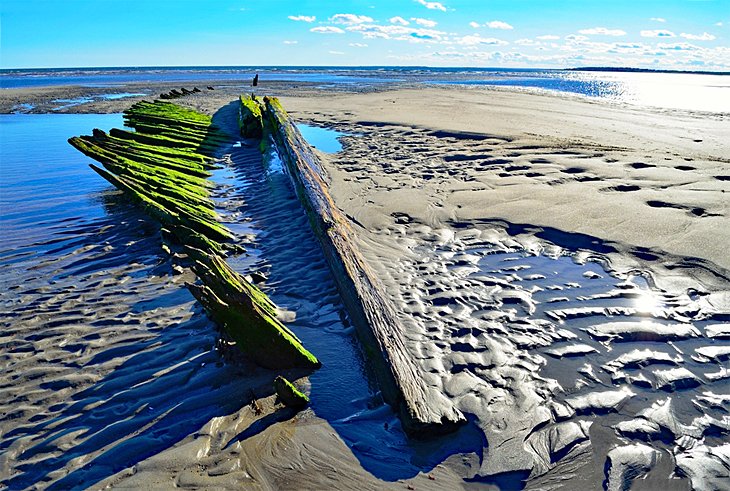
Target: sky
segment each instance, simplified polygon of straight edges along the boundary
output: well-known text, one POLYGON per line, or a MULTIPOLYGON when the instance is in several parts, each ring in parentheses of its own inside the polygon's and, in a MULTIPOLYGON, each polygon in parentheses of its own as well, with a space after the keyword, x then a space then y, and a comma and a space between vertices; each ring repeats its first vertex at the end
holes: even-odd
POLYGON ((660 69, 730 71, 730 0, 539 0, 328 0, 1 0, 0 5, 0 68, 106 67, 111 66, 207 66, 276 65, 299 66, 428 66, 558 68, 584 66, 625 66, 660 69))

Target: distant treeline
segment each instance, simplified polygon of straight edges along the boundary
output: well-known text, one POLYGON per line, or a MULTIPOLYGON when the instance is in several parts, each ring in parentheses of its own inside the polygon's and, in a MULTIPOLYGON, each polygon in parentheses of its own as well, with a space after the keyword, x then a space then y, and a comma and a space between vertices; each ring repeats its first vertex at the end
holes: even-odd
POLYGON ((566 68, 565 71, 590 71, 613 72, 629 72, 652 73, 672 73, 695 74, 722 75, 730 75, 730 72, 700 71, 690 71, 676 70, 656 69, 636 68, 628 67, 578 67, 574 68, 566 68))

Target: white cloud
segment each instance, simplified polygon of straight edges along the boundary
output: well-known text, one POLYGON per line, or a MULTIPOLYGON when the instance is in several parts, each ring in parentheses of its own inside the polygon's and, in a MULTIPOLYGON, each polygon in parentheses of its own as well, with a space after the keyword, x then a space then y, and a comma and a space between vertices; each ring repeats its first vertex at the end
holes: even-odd
POLYGON ((673 32, 666 30, 642 30, 639 34, 643 37, 652 37, 656 38, 661 37, 675 37, 675 34, 673 32))
POLYGON ((657 47, 664 50, 683 51, 693 51, 700 50, 700 47, 689 43, 657 43, 657 47))
POLYGON ((542 40, 559 40, 560 38, 560 36, 552 35, 540 35, 542 36, 537 36, 536 40, 537 39, 542 40))
POLYGON ((345 31, 337 27, 329 26, 319 26, 321 27, 317 27, 310 29, 310 32, 325 34, 344 34, 345 31))
POLYGON ((363 48, 368 47, 368 45, 363 43, 349 43, 349 46, 357 48, 363 48))
POLYGON ((705 32, 701 35, 697 35, 685 33, 681 33, 680 36, 686 39, 692 40, 705 41, 711 41, 717 38, 713 35, 706 32, 705 32))
POLYGON ((469 46, 484 45, 493 45, 498 46, 507 45, 507 42, 499 39, 493 38, 483 38, 478 34, 464 36, 457 40, 457 44, 469 46))
POLYGON ((347 27, 348 31, 361 33, 365 39, 381 38, 384 39, 392 39, 400 41, 419 42, 439 42, 443 40, 447 33, 445 32, 432 29, 408 27, 400 25, 386 25, 386 26, 374 24, 359 24, 347 27))
POLYGON ((405 26, 409 25, 409 22, 402 17, 398 16, 389 19, 390 24, 396 24, 400 25, 405 26))
POLYGON ((722 27, 724 25, 722 21, 718 22, 715 25, 715 26, 720 27, 722 27))
POLYGON ((370 17, 362 15, 350 14, 334 14, 329 20, 334 23, 339 24, 351 25, 372 22, 374 20, 370 17))
POLYGON ((538 46, 543 43, 541 43, 537 42, 531 39, 523 38, 524 39, 519 39, 513 42, 516 44, 522 46, 538 46))
POLYGON ((475 29, 480 27, 480 24, 476 22, 473 21, 469 23, 470 26, 475 29))
POLYGON ((626 35, 626 32, 620 29, 610 29, 603 27, 595 27, 588 29, 582 29, 578 31, 580 34, 589 35, 594 35, 617 36, 622 36, 626 35))
POLYGON ((288 45, 293 45, 298 44, 298 41, 286 40, 285 41, 284 39, 283 44, 288 45))
POLYGON ((653 17, 648 20, 650 20, 656 22, 665 23, 666 21, 666 19, 659 17, 653 17))
POLYGON ((579 42, 586 41, 589 39, 585 36, 579 35, 567 35, 569 36, 565 36, 565 40, 579 42))
POLYGON ((505 22, 497 20, 494 21, 486 22, 485 26, 492 29, 513 30, 513 26, 505 22))
POLYGON ((291 15, 287 17, 293 21, 300 21, 310 23, 315 21, 317 17, 313 16, 307 16, 301 15, 295 16, 291 15))
POLYGON ((412 18, 410 19, 416 23, 416 24, 429 28, 435 27, 437 24, 437 22, 430 20, 422 18, 412 18))
POLYGON ((336 55, 343 55, 346 53, 339 51, 329 51, 329 54, 336 55))
POLYGON ((426 0, 416 0, 418 3, 426 7, 427 9, 436 10, 446 11, 446 8, 442 3, 438 2, 430 2, 426 0))

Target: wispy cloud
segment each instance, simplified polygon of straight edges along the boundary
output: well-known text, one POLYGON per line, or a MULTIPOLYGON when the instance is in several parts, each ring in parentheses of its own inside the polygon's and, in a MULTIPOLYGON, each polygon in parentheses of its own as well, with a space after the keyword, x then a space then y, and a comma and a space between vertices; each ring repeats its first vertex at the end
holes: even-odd
POLYGON ((389 23, 405 26, 409 25, 409 21, 408 21, 402 17, 398 16, 389 19, 389 23))
POLYGON ((560 38, 560 36, 552 35, 540 35, 542 36, 537 36, 536 40, 537 39, 542 40, 559 40, 560 38))
POLYGON ((310 23, 315 21, 317 17, 313 16, 298 15, 296 16, 291 15, 287 18, 293 21, 300 21, 310 23))
POLYGON ((492 29, 513 30, 513 26, 505 22, 497 20, 486 22, 485 26, 492 29))
POLYGON ((657 43, 657 47, 661 49, 667 50, 680 51, 696 51, 701 49, 700 47, 689 43, 657 43))
POLYGON ((673 32, 666 30, 642 30, 639 34, 643 37, 649 37, 653 38, 668 37, 668 38, 675 37, 675 35, 673 32))
POLYGON ((595 28, 583 29, 578 31, 580 34, 589 35, 619 36, 623 36, 627 34, 626 32, 620 29, 611 29, 603 27, 593 27, 595 28))
POLYGON ((338 27, 330 26, 321 26, 310 29, 310 33, 311 32, 323 34, 343 34, 346 32, 338 27))
POLYGON ((717 38, 713 35, 706 32, 704 32, 704 33, 700 35, 696 35, 687 33, 681 33, 680 36, 686 39, 692 40, 705 41, 711 41, 717 38))
POLYGON ((445 6, 441 3, 439 2, 430 2, 426 0, 416 0, 418 3, 424 6, 428 9, 435 10, 445 11, 447 10, 445 6))
POLYGON ((659 17, 653 17, 648 20, 661 23, 665 23, 666 21, 666 19, 659 17))
POLYGON ((482 38, 479 34, 470 35, 464 36, 457 40, 457 44, 465 45, 469 46, 484 45, 489 45, 500 46, 509 44, 506 41, 494 38, 482 38))
POLYGON ((720 27, 722 27, 724 25, 722 21, 718 21, 720 22, 715 23, 715 26, 720 27))
POLYGON ((473 21, 469 23, 470 26, 475 29, 480 27, 480 24, 476 22, 473 21))
POLYGON ((350 48, 351 47, 360 48, 364 48, 368 47, 368 45, 363 43, 349 43, 350 48))
POLYGON ((360 33, 366 39, 372 39, 376 38, 387 39, 392 39, 400 41, 419 42, 439 42, 445 39, 447 33, 433 29, 410 27, 399 25, 360 24, 347 27, 348 31, 360 33))
POLYGON ((411 18, 411 20, 415 22, 415 23, 424 27, 431 28, 436 26, 437 22, 430 20, 422 18, 411 18))
POLYGON ((364 15, 348 14, 334 14, 329 20, 334 23, 339 24, 349 25, 360 24, 364 23, 373 22, 372 18, 364 15))
POLYGON ((334 55, 345 55, 345 53, 341 51, 330 51, 327 53, 334 55))
POLYGON ((288 45, 294 45, 298 44, 298 41, 294 40, 285 40, 284 39, 283 44, 288 45))

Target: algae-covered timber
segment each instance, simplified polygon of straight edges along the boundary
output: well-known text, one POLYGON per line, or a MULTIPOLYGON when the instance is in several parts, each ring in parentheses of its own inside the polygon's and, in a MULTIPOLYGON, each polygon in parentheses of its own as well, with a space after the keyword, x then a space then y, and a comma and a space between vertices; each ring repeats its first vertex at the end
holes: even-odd
POLYGON ((222 325, 230 336, 244 352, 261 366, 268 368, 318 368, 321 364, 312 354, 303 347, 299 339, 277 319, 276 308, 265 294, 234 271, 218 255, 209 255, 191 248, 186 248, 187 255, 193 259, 192 269, 202 281, 202 285, 189 285, 192 293, 200 301, 216 322, 222 325))
POLYGON ((261 138, 263 135, 263 119, 261 107, 253 94, 251 97, 244 95, 240 95, 239 118, 239 126, 241 135, 246 138, 261 138))
POLYGON ((309 402, 309 398, 299 390, 290 382, 285 378, 279 375, 274 381, 274 389, 279 399, 285 406, 297 409, 303 409, 309 402))
MULTIPOLYGON (((398 413, 406 431, 413 436, 424 436, 452 431, 466 422, 464 415, 449 401, 427 385, 406 347, 404 329, 380 281, 366 263, 357 245, 349 222, 338 209, 329 194, 326 182, 327 177, 319 158, 302 136, 277 99, 265 97, 261 106, 264 141, 271 135, 280 157, 286 166, 297 194, 309 218, 310 223, 323 249, 326 260, 332 272, 342 299, 369 354, 386 400, 398 413)), ((251 99, 241 98, 241 114, 248 114, 251 99)))
POLYGON ((219 222, 208 190, 214 185, 207 178, 213 165, 212 153, 231 138, 215 128, 210 117, 172 104, 157 101, 137 103, 125 112, 125 119, 137 132, 113 129, 108 134, 95 128, 92 135, 70 138, 69 142, 81 152, 101 163, 104 168, 90 164, 92 169, 123 192, 149 215, 160 223, 164 249, 170 253, 173 247, 187 255, 187 263, 201 282, 188 285, 190 290, 204 306, 212 319, 217 322, 250 358, 263 367, 278 369, 300 368, 313 369, 321 365, 319 361, 303 347, 299 339, 277 319, 276 308, 264 293, 231 269, 220 255, 226 249, 231 249, 228 243, 235 236, 219 222), (154 128, 151 135, 146 128, 154 128))

